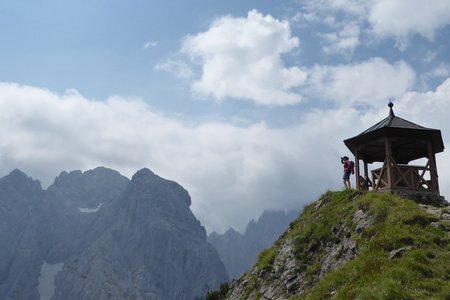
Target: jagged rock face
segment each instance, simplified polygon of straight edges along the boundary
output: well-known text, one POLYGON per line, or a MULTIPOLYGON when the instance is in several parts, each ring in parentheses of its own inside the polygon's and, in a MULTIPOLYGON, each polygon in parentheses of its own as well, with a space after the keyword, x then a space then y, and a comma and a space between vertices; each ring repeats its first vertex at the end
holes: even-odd
POLYGON ((231 278, 237 278, 251 266, 254 262, 257 254, 249 255, 250 251, 247 241, 244 236, 244 235, 230 228, 223 234, 211 233, 208 237, 208 242, 215 247, 231 278))
POLYGON ((75 253, 81 251, 95 239, 95 235, 106 229, 110 225, 98 226, 92 226, 100 215, 110 207, 112 201, 120 196, 125 190, 130 180, 116 171, 102 167, 100 167, 82 173, 81 171, 63 172, 56 178, 53 184, 49 186, 44 196, 44 202, 48 208, 50 216, 48 222, 52 225, 48 233, 51 238, 53 246, 47 255, 47 261, 57 263, 63 261, 75 253), (92 238, 85 238, 90 235, 92 238))
POLYGON ((209 290, 214 288, 227 279, 225 269, 216 252, 206 241, 206 231, 189 210, 190 198, 187 192, 178 184, 163 179, 146 170, 141 170, 135 175, 120 199, 114 203, 112 209, 100 217, 94 226, 109 223, 110 218, 115 220, 111 229, 104 232, 84 251, 67 265, 57 279, 56 299, 191 299, 200 298, 209 290), (111 269, 111 262, 116 262, 111 269))
POLYGON ((258 255, 262 250, 272 245, 288 227, 291 221, 298 217, 299 212, 295 211, 286 212, 282 211, 264 211, 257 221, 251 220, 246 227, 244 234, 237 232, 231 228, 223 234, 212 233, 208 237, 208 242, 212 244, 217 250, 229 273, 230 277, 234 278, 238 278, 255 263, 258 255))
POLYGON ((50 266, 58 264, 58 272, 54 281, 53 299, 196 299, 228 279, 226 271, 214 248, 206 242, 206 231, 188 208, 191 202, 188 192, 176 183, 163 179, 146 169, 137 172, 131 181, 112 170, 103 167, 87 172, 63 172, 45 192, 39 184, 17 170, 0 180, 0 276, 0 299, 40 299, 38 288, 42 291, 40 273, 42 265, 50 266))
POLYGON ((46 250, 45 245, 41 245, 39 238, 41 234, 38 229, 41 219, 37 216, 42 195, 42 190, 39 182, 32 179, 19 170, 14 170, 8 175, 0 179, 0 295, 0 299, 31 299, 36 298, 36 291, 25 287, 38 282, 34 275, 38 274, 40 263, 35 261, 43 256, 46 250), (39 250, 33 251, 38 248, 39 250))
POLYGON ((64 171, 57 177, 54 182, 47 190, 48 197, 52 200, 71 208, 96 208, 99 204, 106 205, 123 192, 130 180, 116 171, 102 167, 98 167, 93 170, 90 170, 83 173, 80 170, 68 172, 64 171))

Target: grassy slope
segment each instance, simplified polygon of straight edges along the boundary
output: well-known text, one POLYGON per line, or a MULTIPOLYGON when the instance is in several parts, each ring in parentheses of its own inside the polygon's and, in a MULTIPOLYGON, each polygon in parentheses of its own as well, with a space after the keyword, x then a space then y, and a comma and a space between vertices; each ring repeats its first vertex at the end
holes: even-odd
POLYGON ((312 278, 320 266, 319 260, 324 251, 324 245, 329 241, 336 241, 331 230, 333 225, 356 227, 352 220, 355 211, 361 209, 375 221, 359 235, 354 235, 359 252, 358 256, 341 267, 328 273, 303 295, 298 299, 323 299, 327 298, 340 299, 450 299, 450 247, 449 222, 440 221, 433 226, 429 224, 438 221, 437 217, 427 213, 411 200, 389 195, 374 193, 361 193, 354 191, 344 191, 342 192, 327 192, 316 202, 306 207, 301 217, 291 224, 289 232, 271 248, 262 252, 257 263, 257 269, 263 269, 271 265, 278 249, 284 239, 288 238, 294 241, 296 259, 303 265, 312 278), (409 248, 394 259, 389 258, 390 251, 404 247, 409 248))

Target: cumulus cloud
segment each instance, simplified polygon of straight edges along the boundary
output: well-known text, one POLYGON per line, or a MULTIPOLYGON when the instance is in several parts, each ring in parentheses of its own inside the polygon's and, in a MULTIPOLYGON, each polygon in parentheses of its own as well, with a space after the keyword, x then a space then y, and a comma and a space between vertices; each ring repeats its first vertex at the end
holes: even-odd
POLYGON ((371 25, 373 33, 380 37, 391 37, 397 40, 397 46, 401 49, 405 49, 408 45, 410 37, 416 33, 428 39, 432 40, 436 30, 446 25, 450 24, 450 2, 446 0, 431 0, 427 1, 417 0, 399 0, 393 1, 389 0, 371 1, 368 19, 371 25))
POLYGON ((361 43, 361 29, 367 10, 367 5, 366 1, 358 0, 307 0, 301 2, 299 11, 293 16, 292 21, 296 26, 307 27, 311 25, 316 26, 320 24, 325 26, 327 33, 319 33, 318 36, 322 38, 324 44, 322 51, 327 54, 340 54, 348 58, 352 55, 354 51, 361 43))
MULTIPOLYGON (((448 116, 448 112, 450 112, 450 78, 448 78, 437 87, 435 91, 419 92, 412 91, 405 94, 395 102, 395 110, 408 118, 420 120, 426 124, 422 124, 427 127, 442 128, 444 131, 450 128, 450 122, 448 116)), ((450 135, 448 131, 447 135, 450 135)))
POLYGON ((448 77, 450 74, 450 66, 449 64, 441 63, 440 64, 431 69, 430 71, 426 73, 426 76, 432 77, 436 77, 443 78, 448 77))
POLYGON ((338 53, 346 55, 351 55, 356 47, 360 45, 360 29, 358 25, 354 22, 345 25, 339 32, 324 34, 323 37, 327 42, 327 45, 322 49, 326 53, 338 53))
POLYGON ((310 75, 308 82, 311 90, 314 95, 323 97, 336 102, 341 105, 350 105, 359 104, 372 105, 377 102, 382 101, 392 97, 399 97, 414 86, 416 76, 414 71, 406 62, 402 61, 391 64, 380 58, 372 58, 371 60, 356 64, 332 66, 315 66, 309 71, 310 75))
MULTIPOLYGON (((437 30, 449 24, 450 24, 450 2, 446 0, 433 0, 429 1, 415 0, 376 0, 308 0, 301 2, 300 10, 293 19, 298 24, 304 26, 310 24, 314 24, 321 23, 327 25, 334 31, 322 36, 329 45, 324 47, 324 51, 328 53, 341 53, 339 48, 334 48, 335 40, 329 37, 333 35, 337 38, 342 35, 342 31, 348 23, 353 23, 359 28, 359 32, 366 33, 366 38, 370 40, 372 36, 378 39, 391 38, 395 40, 397 47, 402 50, 406 49, 412 36, 418 34, 430 40, 432 40, 437 30)), ((347 45, 357 47, 359 43, 347 45)))
POLYGON ((193 92, 200 96, 212 97, 219 101, 231 98, 252 101, 259 105, 280 106, 298 103, 301 99, 300 95, 291 90, 303 84, 307 74, 298 67, 285 67, 281 58, 282 54, 288 53, 299 45, 299 39, 291 35, 290 24, 286 21, 280 21, 269 15, 265 16, 255 10, 251 10, 246 18, 237 18, 230 16, 225 16, 215 20, 207 31, 194 35, 186 37, 183 43, 183 52, 201 66, 201 76, 191 84, 193 92))
POLYGON ((431 74, 436 77, 446 77, 450 76, 450 65, 448 64, 441 63, 431 71, 431 74))
POLYGON ((420 81, 422 85, 422 86, 427 87, 434 84, 437 80, 441 80, 446 78, 450 76, 450 65, 442 62, 432 67, 429 71, 425 72, 420 75, 420 81))

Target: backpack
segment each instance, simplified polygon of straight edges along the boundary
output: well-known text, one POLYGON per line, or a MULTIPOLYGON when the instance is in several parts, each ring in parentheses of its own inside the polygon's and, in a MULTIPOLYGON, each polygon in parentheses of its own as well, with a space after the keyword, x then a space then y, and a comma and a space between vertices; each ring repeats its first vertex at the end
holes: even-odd
POLYGON ((351 174, 354 174, 354 163, 355 162, 351 161, 348 163, 350 164, 350 168, 351 174))

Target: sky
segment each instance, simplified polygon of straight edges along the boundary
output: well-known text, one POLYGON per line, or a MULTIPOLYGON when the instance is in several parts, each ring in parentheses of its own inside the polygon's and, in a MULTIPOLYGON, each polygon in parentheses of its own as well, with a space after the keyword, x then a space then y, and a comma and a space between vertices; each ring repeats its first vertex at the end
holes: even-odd
POLYGON ((56 0, 30 1, 3 1, 0 6, 0 177, 18 168, 47 187, 61 171, 88 170, 100 166, 112 168, 131 178, 136 171, 145 167, 162 177, 178 182, 189 191, 192 198, 191 209, 208 231, 222 232, 231 227, 241 232, 250 219, 259 217, 265 209, 287 210, 301 208, 328 190, 343 189, 341 156, 351 154, 342 141, 360 133, 388 115, 388 101, 393 100, 396 115, 420 125, 441 130, 446 150, 436 155, 441 194, 450 200, 450 5, 449 0, 289 0, 285 1, 205 0, 180 1, 56 0))

